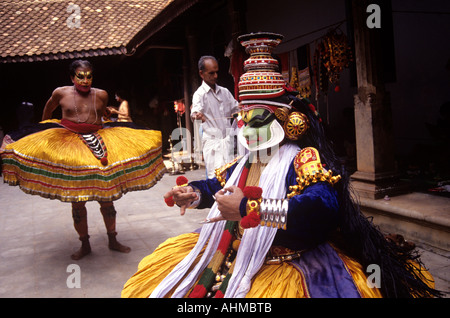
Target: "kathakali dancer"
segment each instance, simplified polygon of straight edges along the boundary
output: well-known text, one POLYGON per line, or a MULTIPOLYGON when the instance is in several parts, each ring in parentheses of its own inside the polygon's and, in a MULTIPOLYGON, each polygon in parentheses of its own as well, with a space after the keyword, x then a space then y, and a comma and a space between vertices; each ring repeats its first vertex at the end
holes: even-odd
POLYGON ((126 253, 131 249, 119 243, 116 239, 116 212, 113 202, 129 191, 149 189, 161 178, 165 170, 162 158, 161 145, 161 133, 129 123, 102 123, 102 118, 106 111, 108 96, 106 91, 92 87, 93 73, 92 66, 88 61, 78 60, 70 65, 70 76, 74 85, 56 88, 44 108, 42 122, 21 129, 6 136, 0 151, 3 167, 2 173, 5 182, 11 185, 17 185, 26 193, 71 203, 74 226, 82 243, 81 248, 70 257, 76 260, 91 252, 89 241, 86 201, 98 201, 105 224, 110 249, 126 253), (53 111, 61 105, 62 120, 51 119, 53 111))
POLYGON ((318 113, 308 101, 296 97, 297 93, 290 90, 277 70, 279 64, 271 55, 271 50, 283 40, 281 35, 269 33, 257 33, 242 36, 238 39, 250 55, 244 66, 245 73, 240 77, 239 87, 242 126, 238 136, 239 141, 249 150, 248 154, 216 170, 216 178, 190 182, 184 180, 165 195, 165 203, 179 205, 183 215, 186 208, 211 208, 205 223, 199 231, 168 239, 139 263, 138 270, 126 283, 121 297, 278 297, 424 297, 440 295, 434 288, 431 276, 422 266, 416 252, 403 250, 400 246, 389 240, 363 215, 351 198, 348 188, 348 178, 326 139, 318 113), (374 263, 380 270, 379 283, 368 284, 367 267, 374 263))

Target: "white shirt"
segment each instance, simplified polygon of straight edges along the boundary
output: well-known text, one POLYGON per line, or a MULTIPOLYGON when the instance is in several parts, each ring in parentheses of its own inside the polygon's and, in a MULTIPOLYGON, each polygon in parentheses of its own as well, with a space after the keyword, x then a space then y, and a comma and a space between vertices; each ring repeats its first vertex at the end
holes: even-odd
POLYGON ((209 137, 218 138, 225 138, 229 133, 231 126, 232 114, 237 113, 239 110, 238 103, 228 89, 227 89, 216 84, 216 90, 214 91, 209 85, 202 81, 202 84, 193 95, 192 104, 191 115, 196 112, 201 112, 205 117, 206 121, 202 123, 203 136, 207 138, 209 137))

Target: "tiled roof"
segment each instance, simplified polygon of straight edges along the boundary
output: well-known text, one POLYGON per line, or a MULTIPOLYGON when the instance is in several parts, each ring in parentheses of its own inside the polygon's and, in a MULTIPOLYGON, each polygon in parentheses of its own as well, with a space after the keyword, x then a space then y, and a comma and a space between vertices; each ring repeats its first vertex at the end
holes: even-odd
POLYGON ((46 1, 38 0, 17 1, 13 0, 1 0, 0 5, 0 62, 21 62, 72 58, 102 55, 121 54, 124 48, 131 39, 165 8, 175 0, 50 0, 46 1))

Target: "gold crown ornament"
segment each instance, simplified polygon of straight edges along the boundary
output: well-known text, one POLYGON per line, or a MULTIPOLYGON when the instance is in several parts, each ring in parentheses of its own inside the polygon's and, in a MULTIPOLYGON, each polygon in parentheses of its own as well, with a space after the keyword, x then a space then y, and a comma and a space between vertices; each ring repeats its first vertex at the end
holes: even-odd
POLYGON ((291 140, 298 140, 301 136, 305 134, 309 127, 309 121, 306 115, 298 111, 294 111, 289 114, 284 122, 283 127, 287 138, 291 140))

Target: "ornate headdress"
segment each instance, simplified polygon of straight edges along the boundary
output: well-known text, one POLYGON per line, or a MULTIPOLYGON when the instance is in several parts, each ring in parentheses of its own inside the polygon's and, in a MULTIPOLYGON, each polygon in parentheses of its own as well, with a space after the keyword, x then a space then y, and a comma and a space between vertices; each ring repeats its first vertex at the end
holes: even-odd
POLYGON ((275 139, 281 142, 285 137, 291 140, 297 140, 309 129, 309 121, 307 116, 292 107, 286 95, 290 93, 283 78, 282 74, 278 71, 279 67, 278 61, 272 57, 272 50, 282 41, 283 36, 279 34, 264 32, 241 35, 238 39, 245 48, 250 57, 244 62, 244 69, 245 73, 240 77, 239 84, 239 98, 243 112, 256 108, 263 108, 268 110, 275 115, 278 121, 274 121, 273 126, 271 130, 275 132, 275 139))

